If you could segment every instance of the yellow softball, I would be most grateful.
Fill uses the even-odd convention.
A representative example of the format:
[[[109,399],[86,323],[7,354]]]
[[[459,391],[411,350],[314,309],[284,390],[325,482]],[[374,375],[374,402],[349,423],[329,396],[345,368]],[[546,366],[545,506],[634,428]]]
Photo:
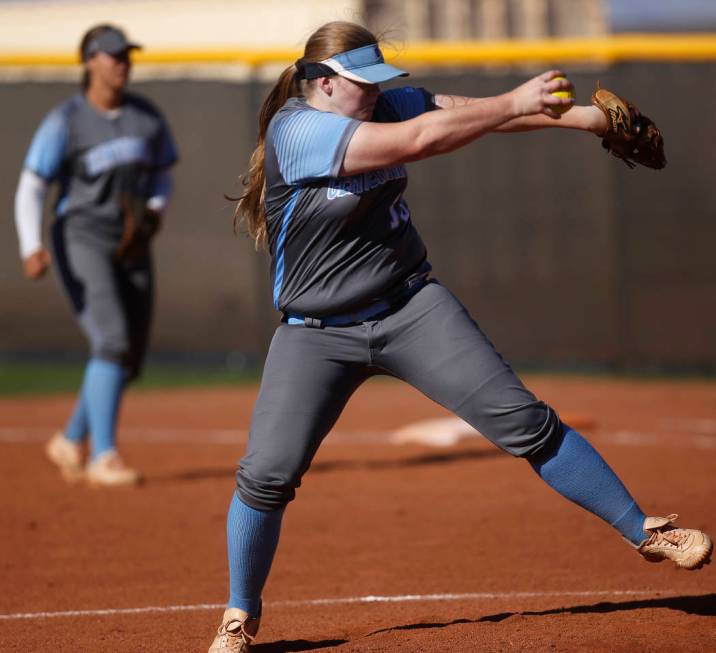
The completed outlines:
[[[562,98],[575,99],[575,95],[573,89],[567,90],[561,90],[553,92],[552,95]],[[570,109],[574,105],[570,105],[560,106],[553,106],[552,109],[558,113],[564,113]],[[563,76],[557,76],[552,79],[567,79]]]

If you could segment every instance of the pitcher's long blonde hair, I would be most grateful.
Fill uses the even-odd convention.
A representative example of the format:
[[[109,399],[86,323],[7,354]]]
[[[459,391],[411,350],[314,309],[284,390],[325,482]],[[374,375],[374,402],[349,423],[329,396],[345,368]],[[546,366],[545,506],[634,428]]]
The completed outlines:
[[[246,188],[245,192],[239,197],[235,213],[235,223],[244,222],[249,235],[255,242],[257,248],[267,246],[267,228],[264,203],[266,186],[264,169],[265,153],[265,138],[269,123],[275,114],[289,98],[302,95],[308,82],[296,78],[297,67],[293,64],[284,70],[263,104],[259,113],[259,131],[257,145],[251,156],[248,172],[239,179]],[[368,45],[378,43],[378,39],[369,30],[353,22],[338,21],[325,24],[314,32],[307,40],[302,61],[306,63],[316,63],[340,53]]]

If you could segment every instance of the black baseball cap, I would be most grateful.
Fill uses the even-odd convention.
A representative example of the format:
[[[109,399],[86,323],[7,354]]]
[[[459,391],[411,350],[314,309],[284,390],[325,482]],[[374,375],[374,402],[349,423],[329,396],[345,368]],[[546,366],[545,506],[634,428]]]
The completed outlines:
[[[103,52],[115,56],[127,51],[135,49],[142,49],[141,45],[130,42],[122,31],[118,28],[110,27],[91,39],[86,45],[82,54],[83,61],[87,61],[91,57],[99,52]]]

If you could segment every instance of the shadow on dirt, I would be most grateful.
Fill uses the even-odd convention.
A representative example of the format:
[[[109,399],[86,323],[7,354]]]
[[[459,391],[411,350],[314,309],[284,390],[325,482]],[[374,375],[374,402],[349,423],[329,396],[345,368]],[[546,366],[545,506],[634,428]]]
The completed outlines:
[[[460,624],[475,624],[480,620],[468,619],[457,619],[447,622],[423,623],[409,624],[385,628],[374,631],[365,636],[368,637],[383,633],[396,631],[415,630],[442,628]]]
[[[454,463],[464,461],[486,459],[493,457],[506,455],[500,449],[495,449],[451,451],[427,454],[398,459],[386,460],[330,460],[315,462],[311,467],[308,473],[321,473],[344,470],[382,470],[397,469]],[[233,467],[210,468],[187,470],[165,475],[147,477],[146,482],[149,484],[175,482],[193,481],[216,478],[232,478],[237,468]]]
[[[157,475],[148,475],[145,481],[147,485],[151,485],[178,482],[195,481],[218,478],[227,479],[232,479],[236,471],[236,466],[217,468],[200,468],[175,472],[167,474]]]
[[[287,641],[284,640],[271,643],[256,644],[251,647],[251,653],[296,653],[306,651],[310,651],[333,646],[338,646],[348,643],[348,640],[326,640],[313,642],[305,640],[293,640]]]
[[[381,629],[371,632],[368,636],[394,631],[416,630],[442,628],[460,624],[474,624],[484,622],[500,622],[514,616],[543,616],[563,614],[583,614],[606,613],[644,609],[666,608],[681,611],[688,614],[703,616],[716,616],[716,594],[706,594],[708,595],[687,596],[637,600],[615,603],[607,602],[537,611],[509,612],[488,615],[475,619],[458,619],[446,622],[408,624]]]
[[[447,451],[443,453],[434,453],[393,460],[357,460],[321,461],[313,464],[309,473],[316,473],[340,470],[351,470],[355,469],[374,470],[397,469],[459,462],[469,460],[476,460],[505,455],[500,449],[495,449],[451,451]]]
[[[716,594],[709,594],[705,595],[669,597],[661,598],[636,600],[616,603],[608,602],[602,602],[589,605],[583,605],[539,611],[509,612],[490,615],[479,618],[477,622],[499,622],[516,615],[525,616],[543,616],[561,614],[575,614],[608,613],[642,609],[666,608],[681,611],[689,614],[703,616],[716,616]]]

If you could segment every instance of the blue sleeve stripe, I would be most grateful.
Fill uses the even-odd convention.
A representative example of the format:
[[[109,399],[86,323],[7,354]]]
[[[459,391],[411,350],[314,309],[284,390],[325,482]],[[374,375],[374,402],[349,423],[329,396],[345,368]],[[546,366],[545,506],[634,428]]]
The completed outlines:
[[[296,114],[296,118],[292,122],[292,130],[284,132],[286,135],[287,163],[285,179],[295,180],[299,178],[301,168],[305,169],[308,167],[305,159],[302,160],[301,153],[305,153],[307,148],[305,146],[308,140],[312,124],[311,116],[309,112],[305,112],[301,114]]]
[[[307,180],[331,176],[334,171],[336,158],[342,158],[347,143],[346,134],[352,125],[355,128],[359,123],[353,119],[329,113],[309,110],[292,113],[281,120],[275,126],[273,142],[281,174],[287,183],[292,184]]]
[[[67,125],[64,113],[56,110],[50,113],[43,121],[34,136],[24,162],[24,167],[29,169],[45,179],[51,181],[55,179],[60,170],[64,157],[67,140]]]
[[[274,130],[274,134],[273,143],[278,162],[285,160],[288,155],[288,146],[289,142],[286,135],[289,127],[299,114],[294,114],[276,123]]]
[[[305,157],[307,149],[306,145],[310,143],[313,124],[313,112],[305,111],[293,115],[286,119],[281,135],[283,141],[278,154],[279,166],[286,181],[291,184],[301,178],[301,174],[308,170],[310,163],[300,155]],[[320,171],[312,170],[314,177],[320,176]]]
[[[282,222],[277,241],[276,250],[276,262],[273,292],[273,299],[274,305],[278,310],[280,294],[283,284],[285,261],[285,242],[289,223],[297,202],[301,189],[300,187],[295,189],[284,210]]]
[[[294,137],[289,140],[289,152],[294,155],[288,157],[288,163],[286,171],[289,178],[293,181],[308,177],[322,177],[326,166],[321,165],[321,152],[309,146],[313,138],[317,122],[316,118],[321,115],[304,111],[303,115],[299,114],[291,134]]]

